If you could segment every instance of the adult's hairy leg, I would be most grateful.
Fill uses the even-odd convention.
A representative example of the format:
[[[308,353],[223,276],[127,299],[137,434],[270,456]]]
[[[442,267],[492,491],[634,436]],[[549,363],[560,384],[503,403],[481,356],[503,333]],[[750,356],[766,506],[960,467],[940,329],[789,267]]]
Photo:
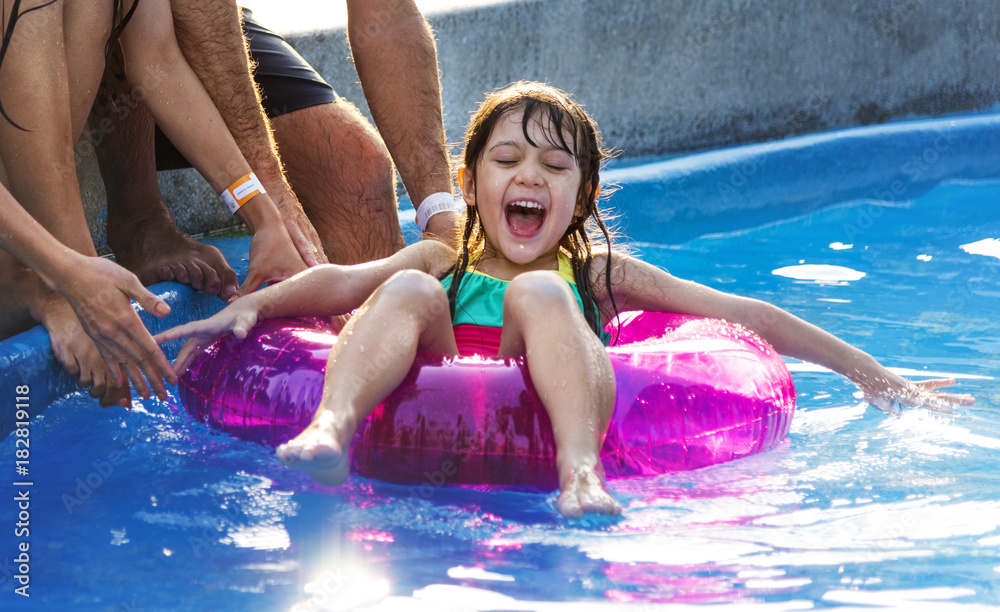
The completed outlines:
[[[324,249],[332,263],[353,264],[389,256],[403,247],[404,243],[398,220],[392,163],[387,150],[375,130],[352,104],[343,100],[299,110],[274,118],[271,122],[288,178],[306,213],[322,240]]]

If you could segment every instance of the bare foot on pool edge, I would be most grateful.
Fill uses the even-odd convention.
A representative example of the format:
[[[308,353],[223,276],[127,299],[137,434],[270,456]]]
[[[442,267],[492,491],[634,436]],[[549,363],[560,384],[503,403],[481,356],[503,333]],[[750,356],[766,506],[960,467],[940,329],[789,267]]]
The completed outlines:
[[[351,436],[346,437],[345,443],[334,425],[334,415],[331,411],[321,409],[320,414],[304,431],[287,443],[279,446],[276,451],[277,457],[287,467],[301,470],[319,483],[329,486],[337,486],[343,484],[349,476]]]
[[[566,479],[561,478],[561,491],[556,503],[557,508],[562,515],[571,518],[579,518],[586,514],[619,515],[622,509],[621,505],[608,493],[603,477],[590,468],[572,470]]]
[[[164,204],[161,209],[140,218],[117,223],[109,223],[107,241],[118,263],[135,274],[144,285],[173,280],[190,286],[195,289],[227,299],[235,294],[238,285],[236,275],[217,248],[197,241],[178,229]]]

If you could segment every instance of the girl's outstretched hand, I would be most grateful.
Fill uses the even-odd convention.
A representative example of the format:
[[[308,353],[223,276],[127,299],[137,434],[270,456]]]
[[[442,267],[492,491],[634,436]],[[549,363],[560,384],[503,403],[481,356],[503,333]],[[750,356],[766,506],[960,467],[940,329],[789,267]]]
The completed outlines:
[[[157,343],[183,338],[191,338],[180,350],[174,363],[174,369],[178,377],[185,372],[194,358],[208,346],[227,334],[231,333],[241,340],[246,338],[249,332],[258,323],[258,310],[247,297],[236,300],[228,306],[208,319],[190,322],[159,333],[153,336]]]
[[[968,394],[951,393],[939,391],[937,389],[954,385],[956,380],[952,378],[931,379],[920,381],[910,381],[887,371],[882,376],[859,383],[865,399],[869,404],[889,414],[893,414],[898,411],[897,407],[909,406],[915,408],[922,408],[954,415],[953,407],[957,405],[973,405],[976,399]]]

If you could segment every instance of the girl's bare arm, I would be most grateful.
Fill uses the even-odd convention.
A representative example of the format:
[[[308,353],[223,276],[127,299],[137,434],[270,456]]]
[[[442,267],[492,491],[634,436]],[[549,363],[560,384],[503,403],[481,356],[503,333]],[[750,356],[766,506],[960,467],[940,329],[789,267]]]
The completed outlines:
[[[824,366],[847,377],[860,387],[871,404],[890,411],[896,402],[946,410],[950,404],[971,404],[975,400],[969,395],[937,392],[931,389],[955,383],[950,379],[913,383],[893,374],[865,352],[778,307],[760,300],[728,294],[693,282],[676,278],[660,268],[628,256],[613,255],[612,285],[619,310],[641,310],[674,312],[722,319],[742,325],[759,335],[781,354]]]
[[[157,343],[186,337],[193,338],[180,350],[174,366],[178,374],[183,373],[193,358],[206,346],[227,333],[232,333],[242,340],[261,319],[301,316],[332,316],[347,313],[360,306],[380,285],[398,271],[410,269],[420,270],[438,277],[454,262],[455,252],[439,241],[425,240],[405,248],[388,258],[351,266],[325,264],[311,268],[285,281],[240,298],[215,315],[205,320],[195,321],[167,330],[155,336]]]

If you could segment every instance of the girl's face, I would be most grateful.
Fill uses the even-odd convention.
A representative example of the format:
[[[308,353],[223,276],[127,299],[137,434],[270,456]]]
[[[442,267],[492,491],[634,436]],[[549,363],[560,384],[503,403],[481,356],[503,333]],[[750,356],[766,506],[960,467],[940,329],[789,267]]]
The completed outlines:
[[[515,111],[498,121],[489,138],[477,167],[475,185],[468,171],[461,178],[464,199],[467,204],[477,204],[487,243],[496,251],[496,255],[516,264],[525,265],[547,255],[556,255],[559,243],[577,212],[576,200],[581,181],[581,172],[577,161],[572,155],[550,143],[552,136],[546,134],[548,119],[534,117],[529,121],[528,132],[534,145],[528,142],[522,129],[522,111]],[[566,140],[572,148],[572,135],[566,134]]]

